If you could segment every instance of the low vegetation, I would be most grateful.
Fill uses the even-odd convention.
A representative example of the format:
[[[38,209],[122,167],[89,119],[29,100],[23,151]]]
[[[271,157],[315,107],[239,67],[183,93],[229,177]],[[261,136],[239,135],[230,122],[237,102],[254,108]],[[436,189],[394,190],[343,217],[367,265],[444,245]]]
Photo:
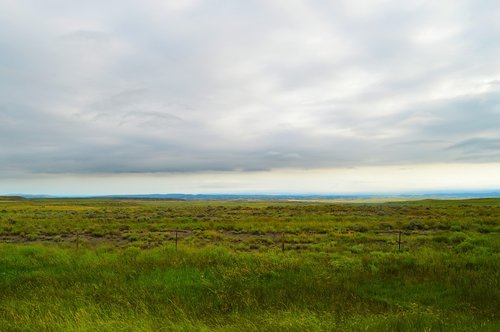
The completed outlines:
[[[500,331],[500,268],[500,200],[489,199],[443,201],[434,200],[384,203],[347,203],[268,201],[194,201],[184,202],[147,200],[41,199],[0,198],[0,331],[126,331],[130,330],[151,331],[324,331]]]

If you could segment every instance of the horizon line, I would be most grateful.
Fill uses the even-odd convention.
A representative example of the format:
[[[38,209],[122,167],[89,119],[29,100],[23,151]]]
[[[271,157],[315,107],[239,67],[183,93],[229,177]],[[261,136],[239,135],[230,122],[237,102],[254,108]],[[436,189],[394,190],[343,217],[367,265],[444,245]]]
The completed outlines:
[[[0,196],[9,197],[38,198],[111,198],[115,197],[120,198],[133,197],[131,198],[166,197],[187,197],[206,196],[219,196],[251,197],[255,196],[276,197],[288,196],[286,197],[336,197],[340,198],[345,197],[425,197],[432,196],[451,197],[462,196],[474,198],[475,197],[500,197],[500,189],[495,189],[491,190],[486,189],[482,190],[446,190],[424,191],[413,192],[409,191],[395,192],[368,192],[346,193],[327,193],[307,192],[301,193],[281,192],[277,193],[261,192],[246,192],[242,193],[228,192],[198,193],[183,193],[179,192],[163,193],[132,193],[120,194],[116,193],[106,194],[45,194],[39,193],[35,194],[21,193],[10,193],[0,194]]]

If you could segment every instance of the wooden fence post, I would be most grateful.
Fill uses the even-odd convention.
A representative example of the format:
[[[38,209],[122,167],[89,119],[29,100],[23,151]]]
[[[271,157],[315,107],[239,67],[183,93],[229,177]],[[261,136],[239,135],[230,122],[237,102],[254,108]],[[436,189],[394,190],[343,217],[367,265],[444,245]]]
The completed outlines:
[[[286,251],[285,250],[285,234],[286,233],[282,232],[281,244],[282,252]]]
[[[401,237],[402,233],[403,232],[399,231],[398,246],[398,250],[400,253],[401,249]]]

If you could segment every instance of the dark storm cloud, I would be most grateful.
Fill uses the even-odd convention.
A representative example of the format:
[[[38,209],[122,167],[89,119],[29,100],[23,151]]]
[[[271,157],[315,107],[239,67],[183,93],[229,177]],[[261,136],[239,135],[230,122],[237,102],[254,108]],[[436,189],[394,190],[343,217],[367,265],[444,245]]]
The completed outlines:
[[[322,168],[464,161],[469,162],[499,162],[500,118],[500,49],[497,42],[500,37],[500,6],[490,1],[450,1],[407,3],[399,1],[114,1],[23,1],[0,3],[0,174],[55,173],[194,172],[211,170],[241,171],[294,168]]]

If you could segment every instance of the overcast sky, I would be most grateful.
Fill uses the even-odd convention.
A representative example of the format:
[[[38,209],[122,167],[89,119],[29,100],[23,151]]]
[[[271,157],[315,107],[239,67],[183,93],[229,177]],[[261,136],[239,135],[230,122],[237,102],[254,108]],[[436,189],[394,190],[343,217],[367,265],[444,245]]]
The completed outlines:
[[[271,0],[251,1],[144,0],[138,1],[0,0],[0,195],[14,192],[64,194],[178,192],[391,192],[460,189],[500,189],[500,3],[496,0],[441,0],[437,1],[365,0],[322,1]]]

